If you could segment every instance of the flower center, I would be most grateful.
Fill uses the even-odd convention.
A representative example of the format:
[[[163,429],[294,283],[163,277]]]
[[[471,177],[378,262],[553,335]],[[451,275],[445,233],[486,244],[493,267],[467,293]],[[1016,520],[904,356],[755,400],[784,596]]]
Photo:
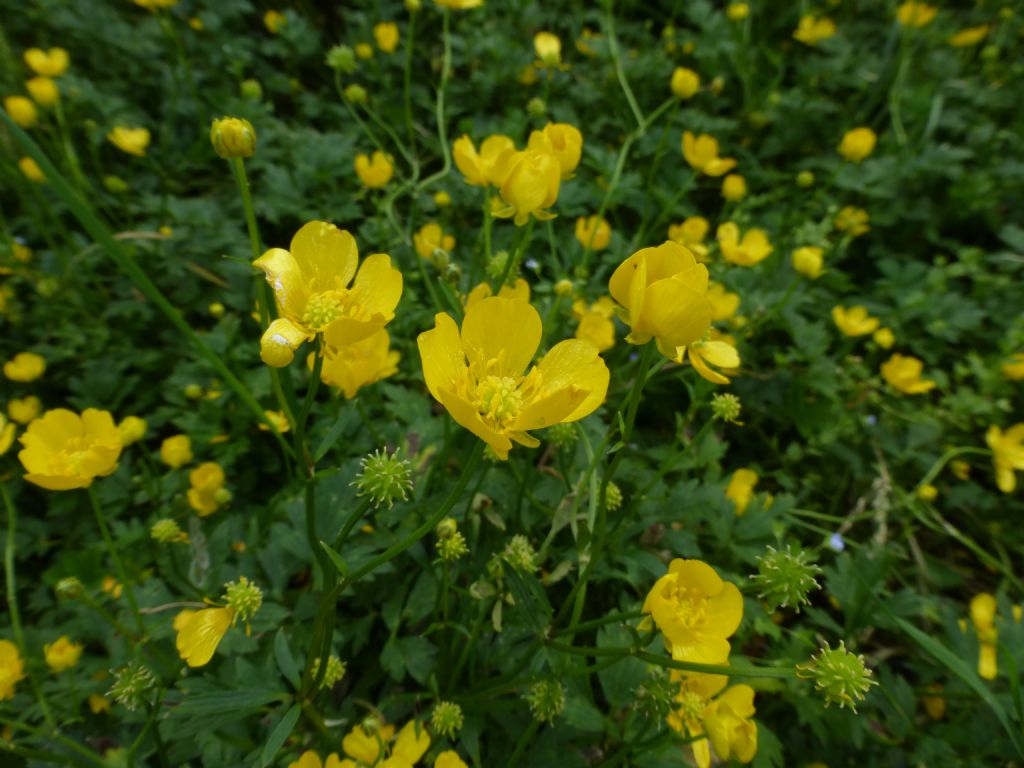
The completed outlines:
[[[703,594],[687,587],[677,586],[671,591],[671,598],[675,606],[678,619],[687,627],[692,629],[703,624],[706,618],[706,600]]]
[[[684,690],[677,697],[676,701],[678,714],[685,723],[691,732],[697,730],[706,705],[705,699],[697,693],[693,691]]]
[[[323,329],[332,322],[342,316],[344,308],[342,291],[331,290],[314,294],[308,298],[302,323],[318,331]]]
[[[503,426],[515,420],[523,404],[522,394],[518,390],[518,384],[515,377],[488,375],[479,383],[477,391],[478,396],[476,405],[480,412]]]

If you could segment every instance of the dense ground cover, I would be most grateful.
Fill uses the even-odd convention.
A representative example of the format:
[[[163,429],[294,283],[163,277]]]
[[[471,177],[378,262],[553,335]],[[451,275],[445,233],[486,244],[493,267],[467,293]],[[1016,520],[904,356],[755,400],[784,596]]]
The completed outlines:
[[[1020,765],[1024,758],[1021,489],[1024,459],[1023,19],[1014,3],[772,2],[549,3],[448,0],[259,4],[243,0],[1,0],[0,382],[5,601],[0,623],[0,723],[4,766],[569,766]]]

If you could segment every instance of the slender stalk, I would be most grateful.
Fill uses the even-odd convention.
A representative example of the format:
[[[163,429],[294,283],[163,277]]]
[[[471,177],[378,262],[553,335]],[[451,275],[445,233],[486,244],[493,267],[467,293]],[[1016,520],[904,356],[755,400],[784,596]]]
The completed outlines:
[[[412,67],[413,49],[417,12],[413,11],[410,15],[406,40],[406,46],[403,76],[403,98],[409,149],[414,159],[416,156],[415,133],[412,115],[411,74]],[[418,171],[418,162],[414,164]]]
[[[533,741],[539,729],[540,725],[539,721],[533,719],[526,730],[521,735],[511,756],[506,764],[506,768],[514,768],[519,762],[528,745]]]
[[[613,4],[612,0],[606,0],[606,11],[604,19],[610,55],[615,69],[617,79],[641,131],[646,130],[646,121],[626,78],[615,32],[614,17],[612,10]]]
[[[442,8],[443,24],[443,43],[444,49],[440,82],[438,86],[435,110],[438,138],[443,158],[443,164],[442,169],[423,180],[417,187],[417,192],[446,176],[450,171],[452,163],[451,150],[448,144],[445,117],[445,95],[452,68],[452,61],[450,27],[450,15],[447,8]]]
[[[109,553],[113,561],[125,595],[134,616],[137,627],[141,636],[145,636],[146,628],[141,616],[135,596],[133,587],[129,580],[118,550],[110,534],[104,511],[93,486],[91,485],[86,489],[95,514],[96,519]]]
[[[518,265],[523,256],[532,236],[533,230],[535,223],[535,218],[531,217],[513,255],[506,261],[506,265],[500,280],[495,288],[495,294],[507,283],[510,277],[518,274]]]

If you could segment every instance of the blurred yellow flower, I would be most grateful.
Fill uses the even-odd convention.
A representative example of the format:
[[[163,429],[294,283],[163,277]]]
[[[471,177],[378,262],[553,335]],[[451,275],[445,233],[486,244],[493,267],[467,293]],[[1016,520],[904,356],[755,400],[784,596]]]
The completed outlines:
[[[815,46],[819,43],[834,36],[836,32],[836,25],[831,19],[824,17],[816,17],[812,15],[805,15],[800,18],[797,29],[793,33],[793,38],[809,46]]]
[[[734,21],[740,21],[748,17],[751,9],[748,4],[744,2],[735,2],[729,4],[726,8],[726,15],[729,20]]]
[[[1014,381],[1024,380],[1024,352],[1017,352],[1010,356],[1009,360],[1001,365],[1000,370],[1003,377],[1009,380]]]
[[[632,329],[626,339],[630,344],[645,344],[654,338],[663,355],[671,359],[676,359],[678,348],[702,339],[710,325],[712,310],[707,296],[708,272],[685,247],[670,241],[659,246],[638,251],[621,263],[609,280],[609,292],[620,306],[619,317]]]
[[[972,598],[969,607],[970,616],[979,644],[978,675],[985,679],[991,680],[996,678],[998,673],[997,656],[997,650],[998,630],[995,623],[997,604],[995,597],[988,593],[979,593]]]
[[[188,504],[201,517],[209,516],[230,499],[230,495],[224,487],[225,483],[225,474],[221,466],[215,462],[205,462],[189,472],[190,487],[187,493]]]
[[[369,188],[379,188],[385,186],[392,178],[394,171],[394,166],[390,157],[377,149],[370,157],[364,154],[358,154],[355,159],[354,166],[357,174],[363,185]]]
[[[845,206],[837,214],[834,220],[834,225],[837,230],[845,232],[849,232],[850,236],[856,237],[866,233],[870,230],[869,221],[870,221],[869,214],[864,209],[851,206]]]
[[[212,145],[217,155],[223,159],[244,158],[251,157],[256,151],[256,133],[250,121],[243,118],[229,117],[223,117],[212,121],[210,136]]]
[[[839,154],[849,161],[860,162],[869,156],[875,148],[877,137],[874,131],[867,127],[858,127],[847,132],[843,137],[838,147]]]
[[[574,339],[557,343],[529,372],[525,372],[541,341],[542,327],[540,315],[528,302],[491,296],[467,307],[461,331],[449,314],[437,313],[434,328],[417,337],[424,375],[430,394],[447,409],[454,420],[486,442],[500,459],[507,459],[513,441],[530,448],[540,444],[528,431],[583,419],[604,402],[610,374],[595,345]]]
[[[670,225],[668,231],[668,239],[686,247],[693,253],[698,260],[705,261],[707,254],[707,248],[704,241],[710,226],[708,220],[700,216],[692,216],[677,224]]]
[[[895,334],[890,328],[882,327],[875,331],[872,338],[877,345],[883,349],[889,349],[895,344]]]
[[[47,51],[37,48],[28,49],[24,53],[24,61],[32,71],[39,75],[49,77],[58,77],[66,71],[69,65],[69,56],[66,50],[55,46]]]
[[[295,351],[303,342],[322,332],[327,345],[337,348],[362,340],[384,327],[394,316],[394,310],[402,294],[403,282],[401,273],[392,267],[390,257],[385,254],[372,254],[359,265],[358,251],[355,237],[327,222],[312,221],[304,225],[291,240],[290,251],[278,248],[270,249],[253,264],[264,272],[273,290],[281,317],[271,323],[261,339],[261,359],[272,367],[282,367],[291,363]]]
[[[742,266],[753,266],[767,258],[774,250],[765,231],[759,228],[752,228],[745,233],[741,240],[739,227],[734,222],[725,222],[719,226],[716,235],[723,258],[728,262]]]
[[[26,677],[23,661],[16,645],[8,640],[0,639],[0,701],[12,699],[15,693],[16,684]]]
[[[738,628],[743,616],[743,599],[736,586],[721,579],[712,567],[701,561],[676,558],[671,561],[667,574],[659,578],[646,596],[642,610],[649,615],[662,634],[667,647],[675,660],[711,664],[722,664],[727,660],[730,650],[728,639]]]
[[[134,4],[147,10],[154,11],[161,8],[170,8],[177,4],[178,0],[133,0]]]
[[[147,148],[150,142],[150,131],[145,128],[131,128],[123,126],[116,126],[106,135],[109,141],[125,153],[140,157],[145,156]]]
[[[102,713],[109,713],[111,704],[110,700],[99,694],[89,694],[87,701],[91,713],[95,715]]]
[[[897,19],[902,26],[915,28],[919,28],[928,24],[933,20],[937,13],[937,8],[922,2],[917,2],[914,0],[909,0],[900,5],[897,10]]]
[[[499,189],[502,201],[493,212],[498,218],[513,218],[517,226],[525,225],[531,216],[540,220],[548,220],[556,217],[548,209],[556,202],[560,187],[561,167],[555,155],[546,151],[528,150],[502,155],[494,171],[504,179]]]
[[[463,10],[470,9],[482,6],[484,4],[484,0],[435,0],[435,3],[439,6],[452,9]]]
[[[612,348],[615,342],[615,327],[612,319],[615,311],[615,305],[610,297],[602,296],[593,303],[588,305],[584,300],[579,299],[574,302],[572,308],[573,316],[579,321],[575,334],[576,338],[593,344],[602,352]]]
[[[24,96],[17,95],[4,98],[4,109],[14,121],[17,124],[22,128],[29,129],[35,126],[38,121],[38,112],[32,100]]]
[[[25,82],[25,87],[34,101],[41,106],[54,106],[60,101],[60,92],[59,88],[54,80],[48,77],[39,76],[32,78]]]
[[[757,749],[757,727],[754,718],[754,689],[744,683],[727,688],[728,676],[697,673],[684,674],[673,670],[670,677],[678,687],[675,697],[676,706],[666,718],[669,726],[689,741],[697,768],[709,768],[713,752],[716,759],[726,761],[733,759],[745,763],[752,761]]]
[[[284,412],[280,411],[265,410],[264,414],[269,422],[271,422],[278,433],[283,434],[289,432],[291,427],[287,417]],[[264,422],[258,423],[258,429],[262,431],[271,431],[271,428]]]
[[[144,437],[148,427],[147,422],[142,418],[135,416],[127,416],[118,425],[118,431],[121,437],[123,446],[127,446],[139,441]]]
[[[49,490],[66,490],[89,487],[95,478],[108,476],[117,469],[122,447],[120,435],[109,412],[89,408],[80,415],[65,409],[51,410],[32,422],[20,439],[23,448],[17,456],[26,470],[24,480]]]
[[[916,357],[894,354],[880,366],[881,375],[892,387],[906,394],[919,394],[928,392],[937,385],[934,381],[922,379],[923,362]]]
[[[229,607],[209,607],[197,611],[183,610],[177,614],[173,623],[173,627],[177,634],[176,645],[179,655],[190,667],[195,668],[203,666],[209,662],[223,637],[234,622],[235,614]]]
[[[792,264],[795,271],[811,279],[817,279],[823,272],[823,249],[819,247],[809,246],[805,246],[796,249],[792,255]]]
[[[515,299],[520,301],[529,302],[531,296],[530,285],[522,278],[517,278],[514,284],[501,286],[497,295],[503,298]],[[465,298],[464,305],[467,308],[480,301],[493,295],[490,285],[486,283],[480,283],[471,290]]]
[[[46,371],[46,361],[42,356],[31,352],[22,352],[16,354],[13,358],[4,363],[3,370],[5,377],[12,381],[27,383],[36,380]]]
[[[691,131],[684,131],[682,138],[682,152],[687,163],[695,170],[710,176],[722,176],[737,166],[734,158],[724,158],[718,156],[719,147],[717,139],[707,134],[696,136]]]
[[[10,418],[14,421],[21,424],[27,424],[36,418],[42,409],[42,402],[37,396],[27,396],[23,398],[14,398],[8,402],[7,410]]]
[[[442,208],[450,206],[452,202],[451,195],[447,192],[442,190],[435,193],[433,197],[434,204],[438,207]]]
[[[282,13],[276,10],[267,10],[263,18],[264,25],[271,34],[276,34],[287,24],[287,17]]]
[[[558,163],[562,180],[566,180],[571,178],[580,161],[584,142],[582,134],[575,126],[565,123],[549,123],[541,130],[531,132],[527,149],[550,154],[554,156]]]
[[[735,471],[732,475],[725,491],[725,496],[734,502],[737,516],[742,516],[746,511],[753,497],[754,489],[759,480],[758,474],[752,470],[746,468],[742,468]]]
[[[385,53],[391,54],[396,50],[400,37],[398,26],[393,22],[382,22],[375,25],[373,29],[373,35],[378,48]]]
[[[853,337],[870,334],[879,328],[880,322],[878,318],[870,316],[866,307],[859,305],[848,308],[836,305],[832,310],[832,318],[839,329],[844,335]]]
[[[343,750],[348,757],[356,761],[361,765],[374,766],[381,756],[385,745],[389,743],[393,737],[395,732],[394,726],[389,724],[381,724],[375,733],[368,732],[362,725],[357,725],[344,736],[342,742]]]
[[[731,202],[737,202],[743,199],[747,193],[747,186],[744,177],[738,174],[729,174],[725,176],[722,184],[721,193],[724,199]]]
[[[402,768],[406,766],[414,766],[423,756],[429,748],[431,741],[430,737],[423,723],[412,720],[403,726],[398,733],[393,744],[390,758],[382,764],[381,768]]]
[[[505,155],[511,155],[516,151],[513,140],[505,135],[492,135],[484,140],[478,152],[471,138],[467,135],[463,135],[453,143],[453,160],[468,184],[479,186],[495,185],[499,187],[505,177],[501,175],[506,169],[506,164],[503,159]]]
[[[24,176],[30,181],[37,183],[44,183],[46,178],[43,172],[34,159],[27,157],[23,157],[18,162],[19,167]]]
[[[561,42],[559,38],[552,33],[545,31],[540,31],[534,35],[534,50],[542,65],[546,67],[556,67],[560,65],[561,61]]]
[[[355,45],[355,52],[357,57],[364,60],[372,59],[373,55],[373,47],[368,43],[359,43]]]
[[[434,222],[429,222],[421,227],[413,236],[415,250],[421,258],[432,260],[436,250],[441,250],[449,252],[455,247],[456,240],[452,235],[444,233],[441,226]]]
[[[1020,423],[1011,427],[1004,432],[996,425],[990,426],[986,434],[986,443],[992,452],[997,484],[1000,490],[1005,493],[1012,493],[1016,487],[1016,479],[1014,470],[1024,470],[1024,423]]]
[[[736,293],[730,292],[722,283],[712,282],[708,286],[707,298],[711,304],[713,321],[727,321],[734,317],[740,304],[740,296]]]
[[[581,246],[599,251],[608,247],[611,236],[611,227],[606,219],[595,216],[577,218],[575,226],[575,236]]]
[[[938,497],[939,493],[938,488],[935,486],[930,484],[926,484],[919,487],[916,494],[921,500],[929,502],[933,501]]]
[[[327,756],[326,760],[322,762],[318,754],[313,751],[306,751],[300,756],[298,760],[289,763],[288,768],[355,768],[354,764],[349,760],[344,760],[340,759],[337,753],[331,753]]]
[[[328,350],[321,369],[321,380],[326,384],[341,390],[347,399],[353,399],[361,387],[374,383],[395,374],[400,357],[398,352],[390,349],[390,336],[384,328],[355,343],[343,346],[334,351]]]
[[[44,654],[46,663],[53,672],[58,673],[73,667],[77,664],[83,651],[83,646],[72,642],[68,636],[61,636],[52,643],[44,645]]]
[[[677,67],[673,72],[670,83],[671,91],[676,97],[684,100],[692,98],[700,89],[700,77],[696,72],[690,69],[682,67]]]
[[[701,377],[708,381],[718,384],[728,384],[731,380],[721,373],[712,369],[711,366],[728,370],[737,369],[741,363],[739,354],[734,345],[723,339],[707,339],[692,343],[679,349],[676,359],[679,363],[688,358],[692,366]]]
[[[8,422],[7,417],[0,413],[0,456],[5,455],[13,443],[17,428],[15,424]]]
[[[990,25],[981,25],[976,27],[966,28],[954,34],[948,39],[948,43],[954,47],[967,47],[975,45],[981,42],[988,34],[990,30]]]
[[[160,456],[162,461],[174,470],[191,462],[193,457],[190,438],[184,434],[179,434],[167,438],[162,441],[160,449]]]

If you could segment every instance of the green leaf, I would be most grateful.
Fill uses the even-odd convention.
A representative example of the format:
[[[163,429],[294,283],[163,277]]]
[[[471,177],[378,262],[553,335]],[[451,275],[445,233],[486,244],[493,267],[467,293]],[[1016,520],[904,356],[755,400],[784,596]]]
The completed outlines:
[[[321,540],[320,545],[325,551],[340,576],[347,577],[349,572],[348,567],[343,558],[331,547],[325,542]]]
[[[274,648],[276,660],[280,671],[284,677],[294,688],[298,688],[300,681],[298,668],[287,641],[283,627],[280,627],[275,636]]]
[[[529,574],[525,574],[504,563],[504,571],[505,581],[516,601],[516,610],[523,615],[533,631],[539,635],[545,632],[552,622],[553,611],[544,588],[536,577]]]
[[[232,691],[214,691],[186,696],[174,710],[174,715],[183,717],[194,716],[199,717],[234,712],[240,717],[247,712],[256,710],[270,703],[287,699],[288,695],[282,692],[264,689],[243,689]]]
[[[292,732],[301,714],[301,708],[300,704],[294,704],[281,718],[270,734],[262,751],[261,766],[268,766]]]
[[[343,408],[334,423],[321,440],[314,452],[314,462],[319,462],[334,445],[352,420],[355,411],[350,408]]]

